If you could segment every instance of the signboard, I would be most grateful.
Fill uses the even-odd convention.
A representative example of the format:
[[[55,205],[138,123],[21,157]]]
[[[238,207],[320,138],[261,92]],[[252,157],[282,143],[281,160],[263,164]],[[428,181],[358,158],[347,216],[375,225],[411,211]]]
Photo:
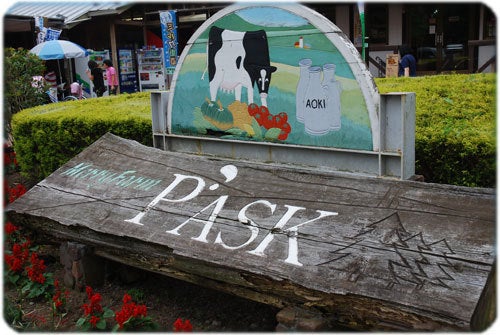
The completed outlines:
[[[45,17],[38,16],[34,18],[34,21],[35,29],[37,36],[37,44],[47,41],[54,40],[58,40],[62,31],[61,30],[43,26],[45,22]]]
[[[252,298],[260,296],[268,303],[278,298],[334,312],[336,321],[344,308],[346,320],[357,320],[358,326],[421,330],[470,329],[472,316],[476,313],[489,276],[494,273],[495,255],[495,191],[491,190],[370,178],[350,177],[231,160],[161,151],[108,133],[7,207],[7,213],[14,223],[31,224],[37,231],[90,245],[115,259],[120,256],[126,263],[135,258],[140,266],[204,285],[223,283],[217,287]]]
[[[39,44],[45,41],[46,29],[44,26],[44,18],[40,16],[36,16],[34,19],[35,31],[37,38],[36,43]]]
[[[399,69],[399,54],[387,54],[386,57],[386,78],[393,77],[398,77]]]
[[[172,95],[168,107],[168,132],[173,135],[215,137],[223,139],[373,151],[379,150],[379,96],[371,76],[355,47],[335,25],[319,14],[301,5],[275,5],[260,4],[256,5],[233,5],[222,10],[205,22],[192,36],[180,57],[172,82]]]
[[[176,17],[176,13],[173,9],[168,11],[164,11],[159,13],[160,17],[162,36],[164,55],[164,61],[166,74],[172,74],[174,71],[177,64],[178,54],[177,28]]]

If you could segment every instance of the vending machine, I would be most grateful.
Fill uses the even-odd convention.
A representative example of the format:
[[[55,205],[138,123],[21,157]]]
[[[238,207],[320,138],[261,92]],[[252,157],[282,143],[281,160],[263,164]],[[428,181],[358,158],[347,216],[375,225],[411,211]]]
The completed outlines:
[[[166,81],[164,73],[163,54],[163,49],[149,46],[145,48],[137,50],[137,58],[139,78],[139,85],[140,91],[162,90],[166,90]]]
[[[137,77],[135,69],[134,55],[133,50],[125,49],[119,49],[118,52],[118,69],[119,73],[120,93],[133,93],[138,91],[138,84]]]
[[[110,59],[110,54],[109,50],[97,51],[92,50],[88,49],[88,53],[89,53],[87,57],[75,58],[75,67],[76,81],[82,84],[83,90],[83,95],[88,98],[94,96],[93,91],[93,86],[92,82],[85,73],[88,68],[88,61],[93,59],[104,72],[102,65],[105,59]],[[104,83],[107,88],[107,81],[105,78]],[[103,95],[108,95],[107,90]]]

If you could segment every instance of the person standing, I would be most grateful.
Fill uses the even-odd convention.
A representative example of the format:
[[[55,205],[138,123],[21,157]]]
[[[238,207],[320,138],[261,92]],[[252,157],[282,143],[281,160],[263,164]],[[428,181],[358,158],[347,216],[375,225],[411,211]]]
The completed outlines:
[[[116,95],[117,93],[117,89],[119,84],[118,82],[118,78],[116,69],[112,66],[112,64],[111,60],[107,59],[106,58],[103,62],[103,66],[106,72],[106,77],[108,84],[109,92],[110,96],[111,94]]]
[[[97,97],[102,97],[103,94],[106,90],[104,83],[103,73],[102,70],[94,60],[90,60],[89,59],[88,64],[89,69],[85,70],[88,77],[92,82],[94,87],[93,86],[93,91],[96,93]]]
[[[398,49],[401,59],[399,63],[399,72],[398,74],[401,78],[401,76],[408,77],[416,77],[416,60],[414,56],[413,57],[411,49],[409,46],[405,45],[401,45]]]
[[[57,77],[56,72],[51,68],[47,68],[47,71],[45,72],[43,77],[45,81],[46,85],[48,85],[48,93],[49,97],[52,102],[58,102],[58,98]]]

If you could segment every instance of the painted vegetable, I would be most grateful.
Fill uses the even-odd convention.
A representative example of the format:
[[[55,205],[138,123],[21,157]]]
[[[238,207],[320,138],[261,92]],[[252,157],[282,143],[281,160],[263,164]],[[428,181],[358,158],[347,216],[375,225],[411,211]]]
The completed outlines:
[[[201,111],[205,119],[212,123],[213,125],[222,130],[230,129],[233,125],[233,115],[230,111],[223,107],[221,102],[217,100],[217,104],[207,99],[201,106]]]

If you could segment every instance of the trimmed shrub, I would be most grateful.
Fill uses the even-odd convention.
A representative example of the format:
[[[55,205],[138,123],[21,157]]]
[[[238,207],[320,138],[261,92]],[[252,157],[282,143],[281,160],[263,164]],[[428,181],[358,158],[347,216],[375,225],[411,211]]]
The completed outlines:
[[[426,181],[431,182],[466,186],[495,187],[496,181],[496,74],[471,74],[463,75],[454,74],[450,75],[427,76],[412,78],[379,78],[375,80],[381,93],[403,91],[416,93],[416,138],[415,143],[416,173],[424,176]]]
[[[41,78],[45,68],[43,61],[37,56],[22,48],[16,49],[7,47],[4,51],[4,100],[3,104],[4,112],[4,135],[7,136],[11,133],[11,124],[12,116],[23,109],[39,105],[48,100],[48,96],[45,92],[46,88],[43,81],[34,81],[35,76]]]
[[[496,179],[496,74],[473,74],[471,75],[444,75],[409,78],[377,78],[376,82],[381,93],[404,91],[416,93],[416,173],[424,176],[426,181],[431,182],[466,186],[495,187]],[[146,92],[45,105],[24,110],[14,116],[13,123],[14,142],[18,160],[24,175],[35,181],[43,179],[108,131],[122,137],[135,140],[145,145],[152,146],[150,93]]]
[[[13,130],[14,144],[18,161],[21,167],[21,173],[31,181],[37,182],[46,177],[106,133],[110,132],[124,138],[135,140],[145,145],[152,146],[152,135],[150,93],[123,94],[114,96],[48,104],[26,109],[14,115],[12,124]]]

